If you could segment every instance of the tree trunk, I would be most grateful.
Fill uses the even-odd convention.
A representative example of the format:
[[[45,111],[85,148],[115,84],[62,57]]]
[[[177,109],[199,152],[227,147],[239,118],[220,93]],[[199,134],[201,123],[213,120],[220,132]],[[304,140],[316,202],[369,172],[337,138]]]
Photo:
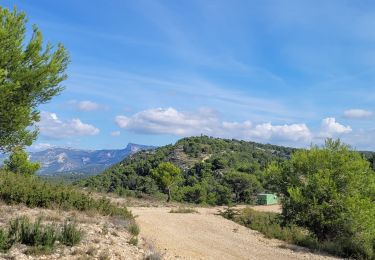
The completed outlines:
[[[171,198],[171,192],[169,187],[168,190],[168,195],[167,202],[170,202]]]

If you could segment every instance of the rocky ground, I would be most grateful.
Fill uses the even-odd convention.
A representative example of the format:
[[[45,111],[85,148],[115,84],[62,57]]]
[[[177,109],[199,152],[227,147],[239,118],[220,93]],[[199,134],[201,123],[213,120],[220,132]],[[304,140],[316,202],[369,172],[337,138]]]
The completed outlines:
[[[65,211],[42,209],[31,209],[21,205],[7,206],[9,205],[0,205],[0,226],[3,227],[7,225],[10,220],[20,216],[27,216],[34,220],[40,217],[42,218],[42,223],[49,223],[53,222],[58,224],[62,224],[66,218],[72,218],[76,220],[78,227],[84,231],[84,235],[80,244],[73,247],[69,247],[57,244],[55,250],[49,255],[27,255],[28,246],[20,244],[14,245],[9,252],[0,254],[0,259],[83,259],[99,259],[103,260],[108,259],[143,259],[148,254],[147,250],[152,250],[152,248],[148,249],[145,241],[141,240],[139,247],[129,243],[131,236],[126,229],[127,221],[122,219],[102,216],[94,213],[86,213],[75,211]]]
[[[53,223],[62,224],[66,218],[72,218],[76,220],[78,227],[84,230],[84,237],[80,244],[73,247],[69,247],[57,244],[55,250],[49,255],[33,255],[27,254],[28,247],[20,244],[13,246],[9,252],[0,254],[0,259],[98,259],[102,260],[111,259],[144,259],[148,256],[154,257],[149,259],[262,259],[268,260],[307,259],[338,259],[333,257],[321,254],[313,253],[302,247],[294,246],[278,240],[264,238],[262,234],[237,224],[217,214],[226,207],[194,207],[197,213],[170,213],[171,209],[175,209],[182,205],[177,203],[169,204],[154,201],[118,198],[112,197],[112,201],[119,205],[132,205],[129,209],[133,212],[141,230],[138,246],[130,243],[131,236],[126,229],[127,221],[117,218],[102,216],[93,212],[86,213],[75,211],[67,211],[43,209],[31,209],[21,205],[11,206],[0,204],[0,227],[6,226],[10,220],[23,215],[29,216],[33,220],[40,218],[46,223]],[[263,211],[280,212],[280,206],[255,206],[256,210]],[[237,206],[241,208],[246,206]]]

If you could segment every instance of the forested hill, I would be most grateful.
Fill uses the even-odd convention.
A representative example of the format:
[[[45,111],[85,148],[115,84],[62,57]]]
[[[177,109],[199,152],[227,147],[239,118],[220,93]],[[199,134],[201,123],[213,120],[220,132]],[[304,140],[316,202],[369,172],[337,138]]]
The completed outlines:
[[[203,136],[180,139],[176,144],[164,146],[155,150],[138,152],[106,170],[102,174],[86,179],[80,183],[84,186],[107,192],[115,192],[121,195],[128,193],[135,195],[147,194],[154,195],[159,195],[166,192],[166,188],[152,175],[152,171],[162,162],[169,162],[181,169],[182,177],[178,184],[172,187],[172,198],[176,200],[196,203],[223,204],[230,202],[253,202],[257,193],[273,189],[268,184],[266,166],[273,161],[280,162],[289,159],[291,155],[296,149],[287,147],[243,141],[214,138]],[[368,152],[364,155],[371,161],[373,153]]]
[[[85,180],[81,183],[86,186],[107,192],[116,192],[120,194],[127,192],[134,193],[159,194],[165,190],[152,178],[151,171],[162,162],[170,162],[182,169],[183,180],[173,189],[173,199],[178,200],[198,203],[221,204],[236,201],[250,202],[256,193],[265,190],[263,173],[266,165],[272,161],[282,161],[288,159],[295,149],[286,147],[234,140],[222,139],[202,136],[181,139],[176,144],[164,146],[152,151],[142,151],[135,154],[106,170],[101,174]]]

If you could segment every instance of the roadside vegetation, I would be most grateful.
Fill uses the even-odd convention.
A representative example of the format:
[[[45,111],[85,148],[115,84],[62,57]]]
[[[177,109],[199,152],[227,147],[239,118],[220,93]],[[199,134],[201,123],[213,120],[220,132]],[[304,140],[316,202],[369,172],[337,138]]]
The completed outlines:
[[[254,210],[250,208],[246,208],[242,210],[236,210],[229,208],[220,213],[222,216],[239,224],[262,233],[266,238],[282,240],[290,244],[294,244],[299,246],[306,247],[317,252],[324,252],[336,255],[343,256],[337,243],[331,242],[321,242],[310,232],[306,229],[295,225],[284,226],[281,214],[269,212],[262,212]]]
[[[133,218],[131,213],[124,207],[118,207],[114,205],[106,198],[95,199],[90,196],[71,187],[57,184],[52,184],[42,180],[35,176],[22,175],[0,170],[0,199],[8,204],[24,204],[30,207],[36,207],[67,210],[75,210],[87,212],[96,212],[99,214],[120,217],[127,219]]]
[[[315,250],[328,252],[343,257],[362,259],[375,259],[375,174],[371,168],[369,162],[358,153],[350,150],[350,148],[339,141],[327,140],[324,147],[313,147],[308,150],[303,150],[295,152],[290,160],[280,164],[270,164],[268,171],[269,176],[272,183],[282,196],[282,214],[256,212],[250,209],[246,209],[237,213],[232,210],[228,210],[222,213],[223,216],[262,233],[267,237],[277,238],[292,243],[308,247]]]

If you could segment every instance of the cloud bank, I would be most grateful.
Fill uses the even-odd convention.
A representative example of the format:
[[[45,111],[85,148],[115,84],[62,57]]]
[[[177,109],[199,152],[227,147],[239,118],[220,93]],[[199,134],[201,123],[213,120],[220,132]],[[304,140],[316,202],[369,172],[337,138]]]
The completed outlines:
[[[274,125],[270,123],[254,124],[250,121],[244,121],[240,122],[232,121],[222,121],[214,111],[206,108],[200,109],[194,113],[182,112],[170,107],[171,108],[157,108],[141,111],[130,116],[119,115],[115,119],[118,126],[129,131],[145,134],[172,134],[180,137],[204,134],[218,137],[235,138],[248,140],[267,141],[273,141],[277,142],[284,141],[307,142],[311,141],[312,135],[306,124],[294,124]]]
[[[55,139],[59,139],[68,137],[79,136],[91,136],[99,134],[100,130],[94,126],[83,122],[79,118],[75,118],[68,120],[60,120],[56,114],[44,111],[41,111],[41,118],[40,122],[36,125],[39,127],[40,132],[43,136]]]

